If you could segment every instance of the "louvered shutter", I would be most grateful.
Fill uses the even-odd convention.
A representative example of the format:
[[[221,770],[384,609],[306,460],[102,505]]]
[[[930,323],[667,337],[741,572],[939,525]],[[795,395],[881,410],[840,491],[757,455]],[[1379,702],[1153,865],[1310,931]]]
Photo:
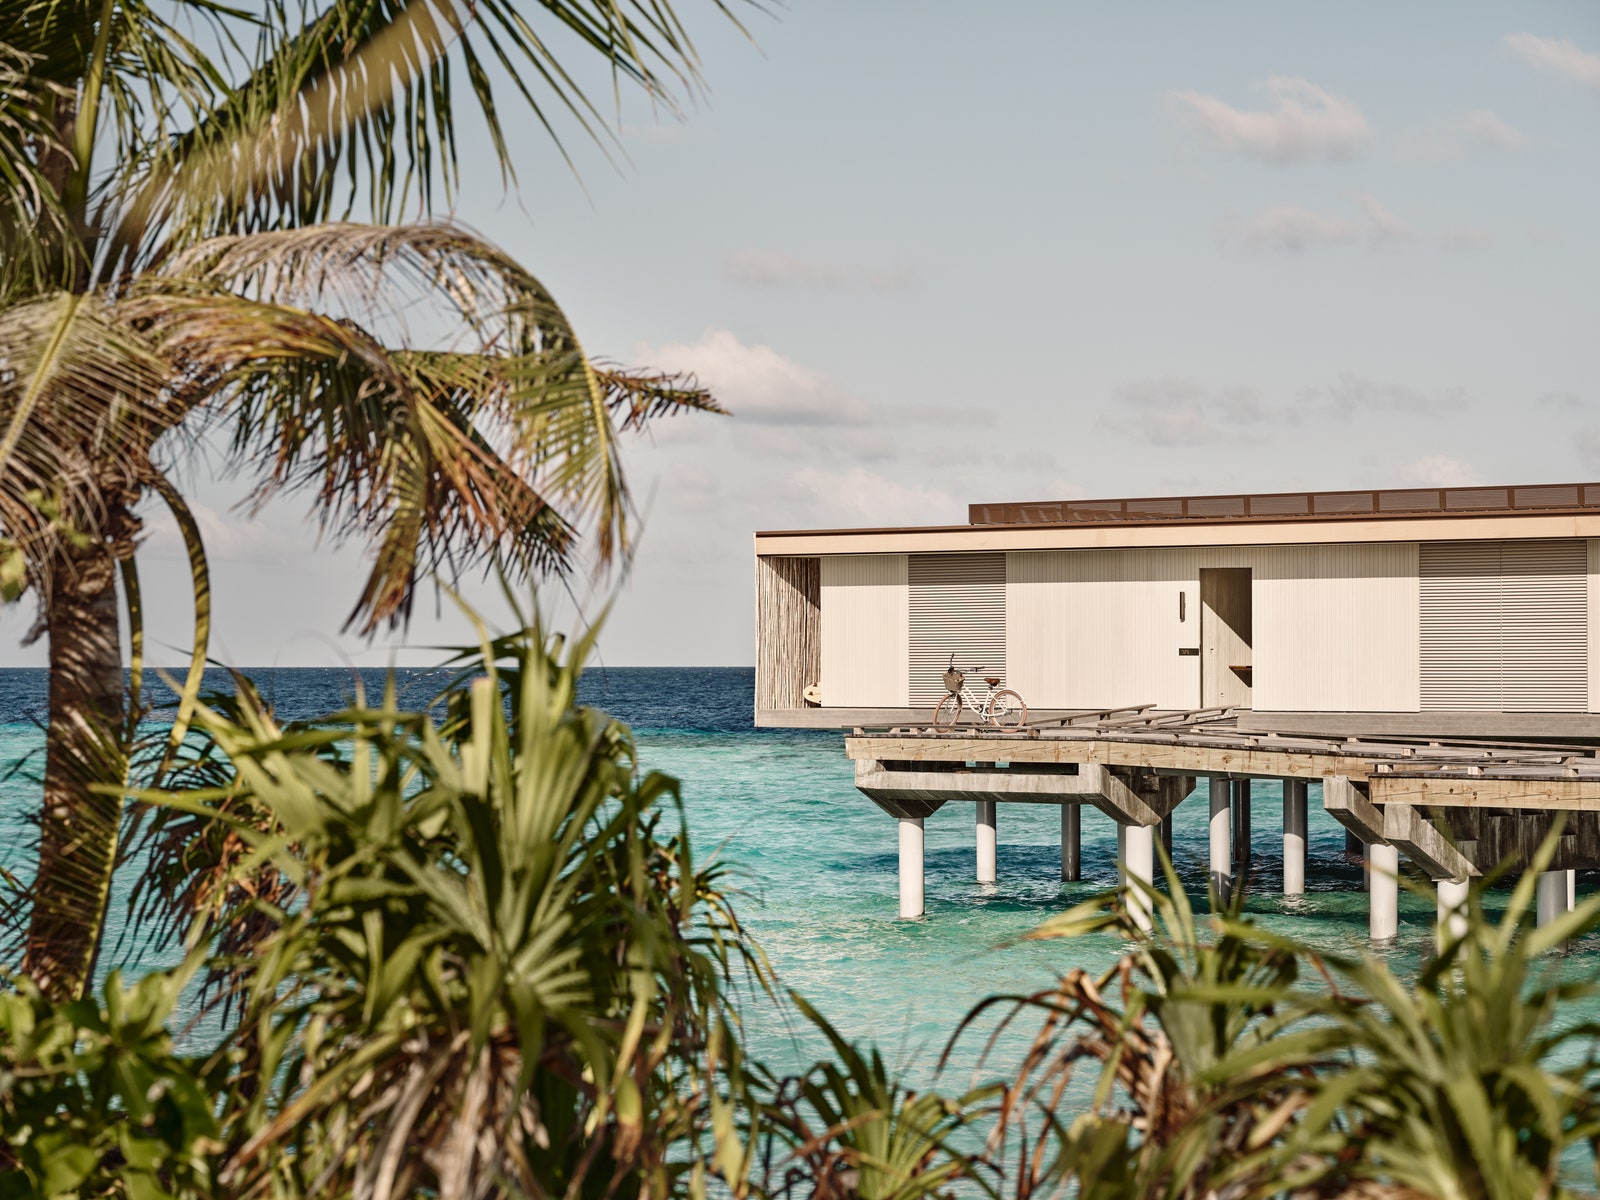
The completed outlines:
[[[1424,543],[1419,548],[1421,619],[1421,698],[1424,711],[1585,711],[1587,707],[1587,544],[1581,540],[1504,541]]]
[[[913,707],[933,706],[945,693],[942,677],[953,652],[959,667],[984,666],[987,673],[1005,678],[1005,554],[929,554],[908,556],[910,646],[910,701]],[[968,679],[979,696],[987,690],[980,680]]]

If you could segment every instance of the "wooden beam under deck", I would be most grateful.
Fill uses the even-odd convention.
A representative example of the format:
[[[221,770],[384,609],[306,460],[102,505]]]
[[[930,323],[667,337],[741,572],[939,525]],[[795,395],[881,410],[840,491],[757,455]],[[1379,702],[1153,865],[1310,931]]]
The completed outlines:
[[[1374,773],[1374,760],[1327,753],[1167,743],[1121,741],[1109,738],[939,737],[892,735],[847,736],[846,749],[849,759],[903,762],[1003,762],[1031,764],[1087,763],[1147,770],[1162,774],[1238,778],[1294,778],[1317,779],[1338,776],[1363,779]]]
[[[1370,797],[1374,804],[1403,803],[1418,807],[1517,809],[1552,811],[1600,811],[1600,779],[1544,779],[1521,777],[1504,778],[1451,776],[1433,778],[1376,774],[1369,778]]]

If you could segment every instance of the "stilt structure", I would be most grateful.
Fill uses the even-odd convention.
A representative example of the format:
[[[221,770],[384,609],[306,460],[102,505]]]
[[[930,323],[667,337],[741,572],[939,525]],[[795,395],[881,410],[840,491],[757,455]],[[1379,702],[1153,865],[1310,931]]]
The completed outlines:
[[[1299,896],[1304,894],[1309,817],[1308,806],[1308,783],[1303,780],[1284,780],[1282,785],[1283,793],[1283,895],[1288,896]]]
[[[997,879],[997,803],[992,800],[981,800],[976,803],[976,879],[979,884],[994,884]]]
[[[1061,877],[1064,882],[1075,882],[1081,880],[1081,804],[1073,802],[1061,804]]]
[[[1251,825],[1251,781],[1246,778],[1233,781],[1233,835],[1234,839],[1233,856],[1239,878],[1247,880],[1251,859],[1252,836]]]
[[[1544,871],[1539,875],[1536,886],[1536,919],[1540,926],[1546,925],[1568,911],[1568,872],[1562,870]]]
[[[1153,880],[1154,846],[1156,827],[1118,824],[1119,858],[1122,865],[1124,885],[1130,887],[1128,898],[1129,907],[1136,924],[1142,929],[1149,930],[1153,924],[1153,911],[1151,897],[1132,881],[1137,880],[1149,886]]]
[[[1369,896],[1369,936],[1374,943],[1387,943],[1398,936],[1399,857],[1397,848],[1391,844],[1373,843],[1366,846],[1366,860]]]
[[[1445,941],[1459,938],[1465,935],[1468,925],[1467,903],[1469,891],[1469,881],[1463,880],[1438,880],[1437,885],[1437,898],[1438,918],[1437,939],[1441,948]]]
[[[898,820],[899,916],[904,919],[921,917],[925,910],[924,853],[924,819],[903,817]]]
[[[1232,894],[1231,791],[1230,780],[1213,777],[1209,782],[1209,863],[1211,884],[1222,904],[1228,903]]]

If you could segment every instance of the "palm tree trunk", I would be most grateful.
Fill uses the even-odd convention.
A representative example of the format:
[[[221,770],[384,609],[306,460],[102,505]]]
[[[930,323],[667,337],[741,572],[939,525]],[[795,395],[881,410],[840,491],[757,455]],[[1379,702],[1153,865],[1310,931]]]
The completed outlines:
[[[44,793],[39,834],[39,856],[23,969],[46,993],[58,999],[77,998],[91,981],[109,900],[111,877],[117,855],[122,798],[90,790],[97,784],[125,785],[125,752],[123,746],[124,690],[117,601],[115,558],[106,540],[97,539],[85,549],[64,545],[51,562],[46,614],[50,660],[49,715]]]

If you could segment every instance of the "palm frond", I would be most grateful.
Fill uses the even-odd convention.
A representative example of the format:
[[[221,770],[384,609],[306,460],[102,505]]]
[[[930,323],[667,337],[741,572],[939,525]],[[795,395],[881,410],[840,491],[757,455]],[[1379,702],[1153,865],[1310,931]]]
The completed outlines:
[[[38,562],[70,531],[111,533],[102,526],[108,500],[121,500],[141,484],[150,446],[171,423],[172,413],[162,405],[168,366],[149,342],[127,326],[101,297],[62,292],[0,308],[0,530]]]
[[[515,169],[504,119],[509,88],[564,155],[560,113],[592,141],[608,141],[608,122],[554,46],[574,46],[610,72],[614,91],[624,83],[640,88],[652,103],[675,111],[679,97],[698,90],[698,57],[685,26],[666,0],[542,0],[530,7],[499,0],[334,0],[307,20],[305,12],[274,4],[258,21],[258,47],[251,62],[234,66],[232,84],[177,87],[197,111],[192,126],[149,146],[116,189],[133,199],[121,215],[110,257],[121,263],[145,260],[161,246],[213,235],[272,230],[351,216],[359,198],[368,201],[374,222],[386,223],[415,200],[421,212],[433,211],[436,188],[449,200],[459,188],[458,71],[462,69],[505,182],[514,180]],[[183,54],[171,69],[178,74],[192,59]],[[734,19],[726,3],[713,0],[723,16]]]
[[[64,90],[33,74],[35,58],[0,39],[0,305],[67,284],[69,264],[82,261],[53,175],[62,175],[68,168],[69,149],[62,144],[52,113]]]
[[[282,490],[311,490],[319,519],[338,536],[361,535],[377,546],[375,563],[351,619],[364,632],[407,616],[419,574],[442,571],[450,577],[494,555],[517,575],[566,568],[579,530],[594,530],[596,565],[603,565],[628,545],[628,500],[614,414],[629,428],[668,412],[721,409],[690,379],[593,370],[561,308],[537,279],[499,250],[464,231],[446,226],[377,227],[339,224],[205,242],[175,257],[122,304],[125,316],[182,369],[186,381],[174,390],[199,397],[233,425],[233,454],[260,477],[257,504]],[[361,324],[414,308],[419,300],[434,300],[442,325],[472,343],[464,348],[426,349],[383,342]],[[302,304],[346,314],[340,319]]]

